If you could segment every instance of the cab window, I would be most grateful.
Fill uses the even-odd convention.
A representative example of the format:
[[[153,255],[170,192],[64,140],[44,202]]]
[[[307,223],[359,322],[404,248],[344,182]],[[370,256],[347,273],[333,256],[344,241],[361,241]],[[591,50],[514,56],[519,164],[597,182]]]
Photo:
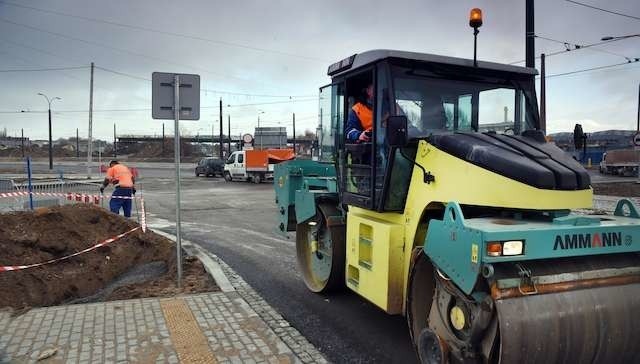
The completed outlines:
[[[244,163],[244,155],[242,154],[238,154],[237,157],[237,163]]]

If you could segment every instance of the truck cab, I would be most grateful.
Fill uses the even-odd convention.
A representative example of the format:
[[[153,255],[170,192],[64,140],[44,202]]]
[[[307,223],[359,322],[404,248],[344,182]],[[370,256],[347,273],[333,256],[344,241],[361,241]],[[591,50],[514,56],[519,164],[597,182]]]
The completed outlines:
[[[246,169],[245,158],[245,151],[236,151],[231,154],[225,163],[224,170],[224,177],[226,181],[239,180],[246,180],[248,177]]]

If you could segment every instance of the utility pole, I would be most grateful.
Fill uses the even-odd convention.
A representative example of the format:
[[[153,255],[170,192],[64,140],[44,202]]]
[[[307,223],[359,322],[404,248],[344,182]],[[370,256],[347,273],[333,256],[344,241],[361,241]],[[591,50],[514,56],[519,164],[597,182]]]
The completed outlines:
[[[48,120],[49,142],[49,170],[53,170],[53,159],[52,154],[53,154],[52,131],[52,122],[51,105],[53,101],[57,100],[61,100],[61,98],[59,97],[54,97],[50,99],[48,96],[43,93],[38,93],[38,95],[43,96],[46,100],[48,104]],[[6,136],[6,132],[5,130],[5,134]]]
[[[23,159],[25,155],[24,138],[24,130],[22,127],[21,132],[21,152]]]
[[[49,170],[53,170],[53,160],[52,155],[53,151],[52,136],[52,129],[51,112],[51,108],[49,103],[48,115],[48,119],[49,139],[49,147],[48,145],[49,153]]]
[[[535,47],[534,6],[534,0],[526,0],[526,19],[525,51],[526,55],[525,59],[526,63],[526,67],[535,68]]]
[[[91,62],[90,73],[90,86],[89,109],[89,115],[88,138],[88,142],[87,148],[88,146],[87,157],[87,179],[91,179],[92,155],[92,122],[93,100],[93,95],[94,73],[94,62]]]
[[[546,134],[546,92],[545,59],[545,55],[543,52],[541,55],[541,67],[540,90],[540,130]]]
[[[222,100],[220,97],[219,104],[219,123],[220,139],[219,141],[220,149],[219,151],[220,159],[224,159],[223,150],[223,123],[222,104]]]
[[[165,150],[165,125],[163,122],[162,127],[162,153],[164,156]]]
[[[118,159],[117,158],[117,147],[116,130],[116,125],[114,122],[113,129],[113,152],[114,158]]]
[[[293,113],[293,147],[294,155],[296,155],[296,126],[295,117],[295,113]]]
[[[228,148],[229,156],[231,153],[231,135],[230,118],[230,114],[228,114]]]
[[[79,160],[80,157],[79,142],[79,130],[80,129],[76,128],[76,156]]]

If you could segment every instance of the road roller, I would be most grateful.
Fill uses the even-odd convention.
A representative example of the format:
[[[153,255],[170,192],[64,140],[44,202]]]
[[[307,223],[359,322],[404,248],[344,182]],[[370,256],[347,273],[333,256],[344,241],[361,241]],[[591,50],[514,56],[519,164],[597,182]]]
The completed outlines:
[[[536,69],[436,55],[390,50],[371,50],[342,59],[327,68],[332,82],[320,89],[317,159],[291,161],[277,165],[273,179],[281,233],[295,232],[297,257],[301,277],[310,291],[323,294],[347,288],[391,315],[405,315],[418,358],[425,363],[640,363],[640,214],[630,199],[622,199],[606,214],[592,210],[593,196],[589,174],[582,166],[547,139],[540,123],[535,90]],[[368,137],[352,138],[353,130]]]

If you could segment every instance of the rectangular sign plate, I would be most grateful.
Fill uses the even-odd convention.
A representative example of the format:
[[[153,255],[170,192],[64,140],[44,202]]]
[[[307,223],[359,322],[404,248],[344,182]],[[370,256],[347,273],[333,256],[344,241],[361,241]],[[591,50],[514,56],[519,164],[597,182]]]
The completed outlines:
[[[153,119],[167,119],[171,120],[175,119],[174,114],[174,76],[177,74],[171,73],[152,72],[152,115]],[[182,120],[199,120],[200,110],[200,76],[193,74],[178,74],[180,84],[179,93],[180,109],[179,118]]]

